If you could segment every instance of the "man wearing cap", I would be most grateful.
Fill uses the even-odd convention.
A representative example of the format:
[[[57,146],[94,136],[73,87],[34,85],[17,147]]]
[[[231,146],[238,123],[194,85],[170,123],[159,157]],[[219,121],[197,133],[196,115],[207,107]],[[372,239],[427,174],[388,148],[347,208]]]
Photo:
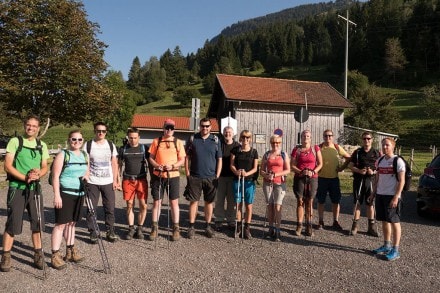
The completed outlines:
[[[154,139],[149,149],[150,156],[149,161],[154,170],[151,176],[151,191],[154,201],[152,212],[152,227],[149,239],[154,241],[158,236],[158,222],[162,200],[166,190],[171,208],[171,216],[173,224],[173,232],[171,238],[172,242],[180,239],[179,216],[179,206],[178,202],[179,196],[179,184],[180,178],[179,167],[184,164],[186,155],[182,141],[174,137],[175,123],[172,119],[165,119],[163,129],[163,136]]]

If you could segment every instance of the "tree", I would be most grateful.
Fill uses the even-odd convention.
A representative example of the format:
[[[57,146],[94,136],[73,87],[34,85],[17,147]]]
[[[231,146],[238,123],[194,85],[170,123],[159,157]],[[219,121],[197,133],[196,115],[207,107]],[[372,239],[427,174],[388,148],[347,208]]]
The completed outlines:
[[[140,59],[136,56],[133,61],[129,72],[128,75],[127,87],[132,90],[136,90],[138,88],[142,85],[142,75]]]
[[[436,125],[439,125],[440,119],[440,83],[433,85],[424,87],[423,89],[424,99],[425,111],[429,118],[432,119],[436,120]]]
[[[385,49],[385,61],[386,71],[393,75],[394,84],[396,81],[396,73],[403,70],[406,64],[408,63],[406,59],[405,54],[401,46],[399,38],[390,38],[386,40]]]
[[[281,68],[282,67],[282,63],[281,59],[277,56],[273,55],[269,55],[266,60],[264,64],[265,72],[266,72],[271,75],[275,75]]]
[[[0,100],[4,102],[5,110],[14,115],[22,117],[31,112],[36,114],[43,118],[50,118],[54,123],[77,124],[109,114],[118,104],[110,98],[111,94],[102,82],[103,74],[107,66],[103,58],[105,44],[97,39],[96,35],[99,31],[99,26],[87,20],[87,15],[81,2],[70,0],[41,0],[27,1],[9,0],[0,2]]]
[[[174,92],[173,99],[175,102],[179,102],[184,107],[188,106],[192,104],[192,98],[196,98],[200,99],[201,97],[199,90],[188,86],[182,86],[177,88]]]

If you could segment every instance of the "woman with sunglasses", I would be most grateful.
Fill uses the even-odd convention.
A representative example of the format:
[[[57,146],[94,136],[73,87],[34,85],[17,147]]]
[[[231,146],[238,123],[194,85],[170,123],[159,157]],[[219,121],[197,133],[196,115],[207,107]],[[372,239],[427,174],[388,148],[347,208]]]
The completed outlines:
[[[263,186],[263,190],[266,200],[267,208],[266,213],[269,226],[269,231],[267,236],[272,238],[275,241],[280,241],[280,234],[281,216],[282,204],[286,191],[286,186],[285,181],[286,177],[290,172],[290,160],[281,148],[282,138],[278,135],[273,135],[270,139],[271,150],[267,151],[262,158],[260,173],[264,177]]]
[[[252,133],[248,130],[243,130],[240,135],[240,140],[241,146],[235,148],[231,150],[230,167],[235,176],[233,186],[236,205],[237,223],[236,230],[237,232],[235,237],[240,236],[243,232],[244,238],[248,239],[252,238],[250,230],[250,226],[252,215],[252,209],[255,192],[255,175],[258,170],[258,154],[257,150],[251,147],[252,139]],[[243,218],[242,211],[243,199],[245,203],[246,212],[244,219]],[[242,231],[241,225],[242,220],[244,220],[244,231]]]
[[[69,146],[66,150],[59,151],[52,164],[52,182],[54,195],[55,225],[53,229],[51,238],[52,254],[51,263],[53,268],[60,270],[66,268],[66,261],[78,263],[84,259],[74,245],[75,235],[75,226],[80,217],[81,208],[84,201],[84,189],[81,181],[88,178],[89,168],[88,157],[85,151],[81,150],[83,139],[80,130],[74,130],[69,133],[68,140]],[[63,237],[66,242],[66,254],[63,259],[59,250]]]

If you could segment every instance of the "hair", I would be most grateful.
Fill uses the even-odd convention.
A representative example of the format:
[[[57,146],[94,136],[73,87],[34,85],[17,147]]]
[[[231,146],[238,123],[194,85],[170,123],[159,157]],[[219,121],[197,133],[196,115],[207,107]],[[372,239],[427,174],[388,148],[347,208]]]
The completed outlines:
[[[108,129],[107,125],[103,122],[102,121],[98,121],[100,122],[97,122],[93,125],[95,130],[98,126],[104,126],[106,129],[107,131]]]
[[[242,130],[240,134],[240,141],[243,135],[244,136],[248,136],[250,137],[250,141],[252,141],[252,132],[248,130]]]
[[[223,134],[228,130],[232,130],[233,135],[234,135],[234,131],[232,127],[231,126],[227,126],[223,128]]]
[[[333,131],[330,129],[326,129],[325,131],[324,129],[323,135],[325,135],[325,133],[330,132],[333,136]]]
[[[381,142],[382,144],[387,140],[390,142],[394,149],[396,144],[396,143],[394,139],[391,137],[387,137],[383,138]]]
[[[72,135],[76,133],[78,133],[82,135],[82,133],[80,129],[76,129],[71,131],[70,131],[68,135],[68,138],[71,138]]]
[[[370,131],[367,131],[363,132],[361,136],[362,138],[366,135],[368,135],[372,137],[373,139],[373,135]]]
[[[29,114],[23,121],[24,125],[25,124],[30,120],[33,119],[37,121],[39,126],[41,122],[41,121],[40,117],[34,114]]]
[[[131,127],[133,128],[128,128],[127,132],[127,136],[128,135],[132,133],[136,133],[139,134],[139,129],[135,127]]]
[[[309,129],[305,129],[307,130],[303,130],[301,133],[301,137],[302,136],[306,133],[310,133],[311,135],[311,131]]]
[[[207,117],[205,117],[201,119],[199,123],[200,126],[203,122],[209,122],[211,125],[211,122],[209,118]]]
[[[276,140],[280,139],[282,142],[282,137],[276,134],[275,134],[271,136],[270,139],[270,143],[272,143]]]

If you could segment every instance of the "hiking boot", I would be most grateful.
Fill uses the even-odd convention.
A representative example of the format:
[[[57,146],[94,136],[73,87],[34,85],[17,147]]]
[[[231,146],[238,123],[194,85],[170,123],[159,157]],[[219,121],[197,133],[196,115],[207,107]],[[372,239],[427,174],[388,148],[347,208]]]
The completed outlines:
[[[249,224],[246,224],[244,228],[244,238],[247,239],[251,239],[252,237]]]
[[[131,240],[133,237],[135,233],[134,227],[129,227],[129,230],[126,236],[126,240]]]
[[[305,235],[310,237],[314,236],[313,229],[311,224],[307,225],[305,233]]]
[[[398,251],[393,248],[385,255],[385,259],[388,261],[392,261],[396,260],[400,258],[400,254],[399,251]]]
[[[211,226],[211,225],[208,224],[207,228],[205,229],[205,233],[208,238],[212,238],[215,234],[215,232]]]
[[[193,239],[195,236],[195,228],[193,227],[189,227],[187,231],[187,235],[188,239]]]
[[[242,226],[241,222],[238,222],[237,225],[235,233],[234,238],[240,238],[242,235]]]
[[[300,236],[302,232],[302,225],[297,225],[297,227],[295,231],[295,235],[298,236]]]
[[[275,229],[273,227],[269,227],[269,229],[265,237],[266,238],[274,238],[275,236]]]
[[[35,250],[34,259],[34,263],[35,267],[41,270],[43,270],[44,266],[44,257],[41,249],[36,251]]]
[[[11,268],[11,256],[10,251],[8,252],[3,252],[1,260],[0,269],[3,272],[9,272]]]
[[[223,223],[221,222],[215,222],[215,231],[220,232],[221,232],[223,227]]]
[[[138,239],[143,239],[144,237],[142,229],[142,226],[138,226],[134,235],[135,238]]]
[[[388,254],[391,250],[392,248],[388,246],[382,245],[382,246],[378,248],[371,251],[373,254],[380,255]]]
[[[92,244],[96,244],[98,241],[98,237],[96,231],[91,231],[90,234],[90,243]]]
[[[52,253],[51,262],[51,264],[54,269],[61,270],[66,268],[67,266],[67,265],[63,259],[60,252],[59,253],[59,249],[58,251]]]
[[[337,231],[343,231],[343,228],[342,227],[336,219],[333,223],[332,228]]]
[[[322,230],[324,227],[324,223],[321,219],[318,224],[317,226],[316,224],[316,229],[318,230]]]
[[[280,230],[278,229],[276,229],[275,233],[274,231],[274,236],[272,237],[275,242],[279,242],[281,241],[280,234]]]
[[[106,234],[106,239],[110,242],[114,242],[118,240],[118,236],[116,235],[114,231],[114,227],[110,227]]]
[[[356,235],[358,231],[358,225],[357,221],[353,221],[352,227],[350,233],[351,231],[351,235]]]
[[[84,259],[84,257],[80,255],[79,250],[74,246],[70,247],[67,247],[66,250],[66,254],[64,258],[65,261],[73,262],[75,263],[79,263],[83,261]]]
[[[157,225],[153,225],[150,233],[149,238],[150,241],[154,241],[158,236],[158,227]]]
[[[171,241],[178,241],[180,238],[180,229],[179,225],[175,224],[173,227],[173,233],[172,231]]]
[[[377,226],[375,222],[370,222],[369,221],[368,226],[367,234],[374,237],[379,237],[377,230]]]
[[[235,222],[229,222],[228,225],[228,230],[231,231],[235,231]]]

